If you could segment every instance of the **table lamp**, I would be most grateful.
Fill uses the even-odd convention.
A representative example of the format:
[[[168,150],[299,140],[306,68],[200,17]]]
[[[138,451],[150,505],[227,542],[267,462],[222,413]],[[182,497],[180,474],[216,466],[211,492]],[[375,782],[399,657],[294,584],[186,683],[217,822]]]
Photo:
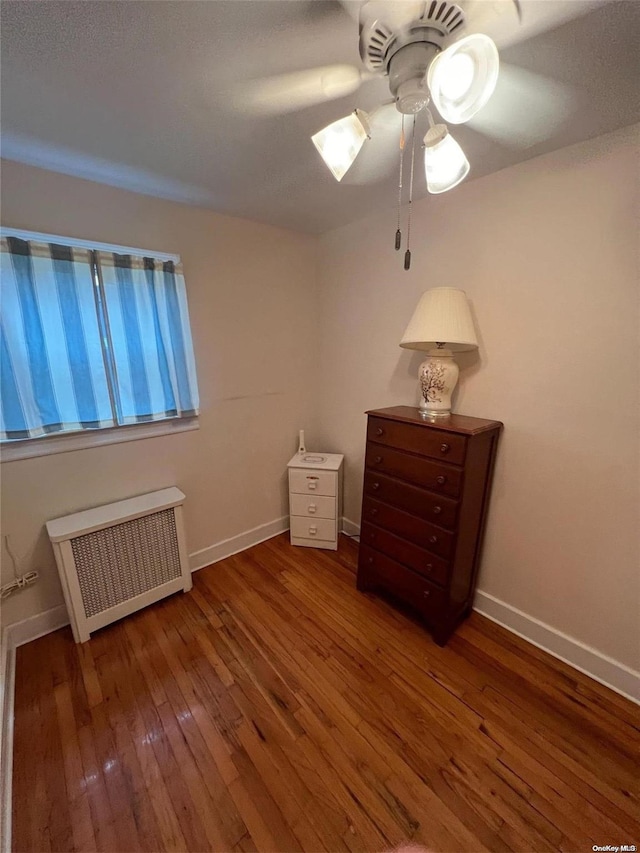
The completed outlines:
[[[470,309],[465,292],[454,287],[437,287],[423,293],[399,345],[404,348],[426,351],[428,356],[419,367],[419,379],[422,396],[420,411],[426,417],[448,417],[451,413],[451,395],[457,383],[459,369],[453,358],[454,353],[477,349],[478,345]]]

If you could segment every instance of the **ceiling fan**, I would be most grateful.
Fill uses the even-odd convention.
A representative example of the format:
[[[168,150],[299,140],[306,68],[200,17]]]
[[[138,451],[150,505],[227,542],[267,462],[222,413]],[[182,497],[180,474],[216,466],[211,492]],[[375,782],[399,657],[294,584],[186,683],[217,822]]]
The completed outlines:
[[[467,123],[477,115],[490,99],[496,87],[500,66],[498,49],[489,32],[502,46],[556,25],[568,17],[566,11],[556,12],[563,4],[527,4],[527,20],[523,23],[522,0],[342,0],[329,5],[346,11],[352,19],[357,16],[359,28],[359,52],[363,67],[342,64],[311,69],[253,82],[247,92],[246,106],[254,112],[273,113],[288,112],[355,93],[364,82],[387,77],[390,98],[368,113],[358,108],[315,133],[310,139],[337,181],[342,180],[368,141],[379,134],[379,113],[394,104],[403,124],[399,130],[400,163],[399,168],[398,221],[402,201],[405,145],[410,150],[409,213],[410,218],[417,142],[415,117],[423,113],[430,124],[422,140],[427,190],[434,195],[455,188],[470,172],[470,163],[447,126]],[[395,247],[400,249],[402,237],[398,224]],[[410,267],[411,253],[407,245],[405,269]]]
[[[404,116],[413,117],[409,200],[409,218],[412,204],[416,140],[416,115],[425,110],[430,125],[423,139],[425,173],[428,192],[438,194],[453,189],[466,177],[470,169],[469,161],[444,122],[455,125],[466,122],[484,107],[495,90],[499,71],[498,49],[492,39],[483,33],[464,34],[467,18],[462,7],[452,0],[405,1],[392,3],[387,0],[369,0],[360,7],[359,46],[362,62],[369,73],[387,76],[392,101],[403,118],[400,142],[400,163],[398,221],[394,246],[398,251],[403,243],[400,222],[405,141]],[[371,135],[369,115],[356,108],[351,114],[332,123],[312,136],[312,142],[337,181],[342,179]],[[410,269],[411,251],[407,243],[404,262],[405,270]],[[443,121],[435,122],[430,106],[434,107]],[[519,0],[512,0],[519,18],[521,13]],[[410,236],[410,218],[406,229]]]

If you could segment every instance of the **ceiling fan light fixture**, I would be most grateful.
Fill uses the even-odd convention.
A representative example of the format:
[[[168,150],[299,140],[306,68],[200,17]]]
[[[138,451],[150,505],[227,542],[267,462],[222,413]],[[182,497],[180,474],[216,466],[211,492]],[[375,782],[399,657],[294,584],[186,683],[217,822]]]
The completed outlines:
[[[425,171],[428,191],[432,194],[437,194],[445,192],[455,187],[466,177],[470,170],[470,165],[462,149],[449,133],[447,127],[443,124],[431,126],[424,138],[425,151]]]
[[[370,135],[369,118],[366,112],[356,109],[353,113],[332,123],[311,137],[312,141],[337,181],[342,179],[357,157],[365,141]]]
[[[453,44],[434,59],[428,70],[427,81],[433,103],[444,120],[453,124],[459,124],[467,121],[486,105],[495,89],[499,72],[499,55],[496,45],[488,36],[481,34],[473,34]]]

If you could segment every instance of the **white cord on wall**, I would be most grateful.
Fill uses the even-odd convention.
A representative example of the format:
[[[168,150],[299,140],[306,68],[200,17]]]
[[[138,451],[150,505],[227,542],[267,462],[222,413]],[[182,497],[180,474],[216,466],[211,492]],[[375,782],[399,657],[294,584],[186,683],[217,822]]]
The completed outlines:
[[[0,599],[5,599],[14,593],[31,585],[38,579],[39,575],[36,571],[29,572],[21,576],[18,576],[17,569],[17,561],[9,545],[9,537],[5,534],[4,539],[5,548],[10,558],[12,563],[14,579],[0,588]]]

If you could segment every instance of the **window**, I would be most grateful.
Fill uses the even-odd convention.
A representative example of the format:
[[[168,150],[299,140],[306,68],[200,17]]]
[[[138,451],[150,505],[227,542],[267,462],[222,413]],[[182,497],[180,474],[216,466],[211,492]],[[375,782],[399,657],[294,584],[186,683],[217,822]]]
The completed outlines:
[[[91,247],[87,244],[67,245],[36,239],[25,239],[6,228],[1,240],[0,366],[0,441],[9,443],[63,433],[123,426],[196,416],[198,412],[198,393],[185,287],[181,266],[177,261]]]

